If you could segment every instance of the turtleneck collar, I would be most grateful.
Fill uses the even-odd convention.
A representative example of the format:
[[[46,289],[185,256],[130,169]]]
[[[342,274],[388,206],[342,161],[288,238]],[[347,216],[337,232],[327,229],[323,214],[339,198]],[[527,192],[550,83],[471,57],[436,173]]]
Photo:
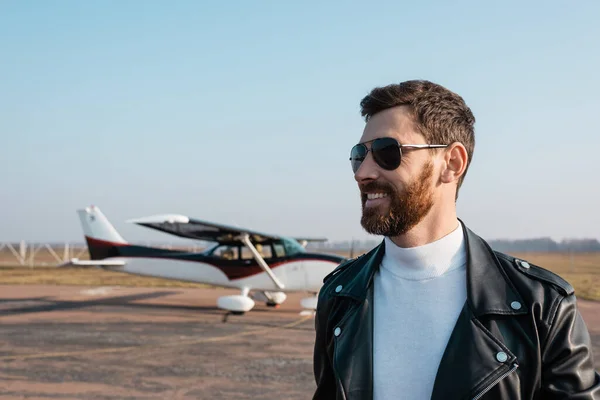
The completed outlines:
[[[403,248],[398,246],[388,237],[384,237],[385,245],[385,253],[381,263],[381,267],[401,278],[409,280],[424,280],[438,277],[448,272],[466,266],[466,250],[464,241],[462,224],[458,223],[457,228],[449,234],[433,242],[420,246],[408,248]]]

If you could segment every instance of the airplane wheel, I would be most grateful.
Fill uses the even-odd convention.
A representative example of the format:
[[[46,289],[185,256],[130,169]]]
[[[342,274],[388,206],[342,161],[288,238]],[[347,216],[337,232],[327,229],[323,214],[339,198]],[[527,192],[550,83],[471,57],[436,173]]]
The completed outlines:
[[[268,307],[279,308],[280,306],[280,304],[273,302],[266,302],[266,304]]]
[[[223,317],[222,322],[226,323],[230,315],[243,315],[246,313],[242,311],[229,311],[223,315]]]

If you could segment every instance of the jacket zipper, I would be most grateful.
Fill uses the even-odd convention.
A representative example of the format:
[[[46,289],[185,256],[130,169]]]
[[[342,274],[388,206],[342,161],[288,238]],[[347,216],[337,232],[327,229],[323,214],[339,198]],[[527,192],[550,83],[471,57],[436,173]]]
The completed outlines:
[[[491,383],[482,391],[475,396],[472,400],[478,400],[494,386],[507,376],[511,374],[513,372],[518,368],[518,364],[516,362],[511,369],[502,375]]]

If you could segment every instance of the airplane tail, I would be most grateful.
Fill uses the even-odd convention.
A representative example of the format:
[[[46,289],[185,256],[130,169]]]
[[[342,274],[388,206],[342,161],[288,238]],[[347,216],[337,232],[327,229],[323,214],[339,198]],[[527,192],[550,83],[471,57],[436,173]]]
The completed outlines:
[[[108,220],[98,207],[92,206],[77,210],[84,233],[90,255],[91,260],[98,260],[110,257],[119,256],[118,247],[128,245],[127,241],[122,237]]]

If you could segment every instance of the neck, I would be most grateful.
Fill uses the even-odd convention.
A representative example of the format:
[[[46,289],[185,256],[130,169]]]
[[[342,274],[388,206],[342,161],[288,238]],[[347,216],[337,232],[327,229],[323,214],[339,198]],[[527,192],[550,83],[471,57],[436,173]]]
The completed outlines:
[[[459,223],[455,209],[441,213],[432,210],[422,221],[405,234],[398,236],[390,237],[391,241],[398,246],[406,248],[421,246],[434,242],[446,236],[457,228]]]
[[[384,258],[381,265],[395,275],[403,279],[416,281],[429,279],[441,276],[450,271],[464,266],[466,255],[464,245],[463,229],[459,223],[455,230],[447,235],[436,241],[420,246],[407,248],[398,246],[391,242],[390,237],[385,237],[385,249]]]

